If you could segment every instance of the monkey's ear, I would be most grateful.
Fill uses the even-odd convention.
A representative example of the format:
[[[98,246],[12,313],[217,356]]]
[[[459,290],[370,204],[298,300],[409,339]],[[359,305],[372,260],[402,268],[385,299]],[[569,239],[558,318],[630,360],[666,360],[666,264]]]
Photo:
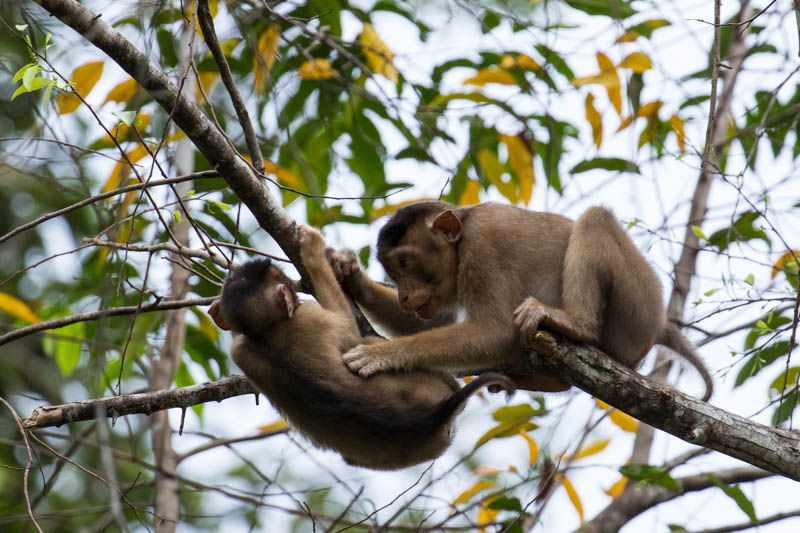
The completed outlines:
[[[294,300],[292,292],[286,285],[281,283],[277,285],[277,291],[276,295],[280,309],[284,312],[287,318],[292,318],[294,311]]]
[[[208,309],[208,313],[219,328],[226,331],[231,329],[231,328],[224,319],[222,315],[221,308],[221,304],[219,299],[214,301],[210,308]]]
[[[450,243],[454,243],[459,241],[461,237],[462,222],[453,210],[446,210],[435,217],[433,221],[432,227],[434,231],[440,234]]]

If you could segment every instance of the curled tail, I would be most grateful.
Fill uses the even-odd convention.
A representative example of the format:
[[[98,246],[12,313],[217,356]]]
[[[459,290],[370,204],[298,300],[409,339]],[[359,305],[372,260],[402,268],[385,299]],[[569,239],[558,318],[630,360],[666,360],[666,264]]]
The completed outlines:
[[[486,372],[472,380],[463,387],[454,393],[438,407],[435,417],[440,421],[450,420],[461,409],[468,398],[482,387],[490,385],[496,385],[505,390],[508,395],[514,394],[516,388],[512,380],[506,376],[502,374],[494,372]]]
[[[711,396],[713,391],[713,380],[706,366],[696,351],[692,344],[680,331],[676,325],[670,322],[664,329],[656,342],[669,348],[676,352],[686,359],[698,372],[705,383],[706,391],[704,395],[701,399],[706,402]]]

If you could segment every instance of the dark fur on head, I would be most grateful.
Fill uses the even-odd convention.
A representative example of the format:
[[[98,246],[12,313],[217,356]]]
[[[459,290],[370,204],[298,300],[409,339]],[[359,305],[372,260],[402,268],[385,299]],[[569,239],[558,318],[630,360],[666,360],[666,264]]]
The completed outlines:
[[[271,324],[264,321],[273,314],[274,306],[272,302],[264,302],[261,292],[268,283],[283,283],[291,289],[291,281],[281,270],[274,266],[269,258],[261,258],[248,261],[234,268],[224,283],[221,299],[222,303],[223,316],[233,329],[240,331],[249,338],[257,339],[263,336]],[[295,308],[298,304],[297,296],[292,291]]]
[[[378,238],[378,257],[381,258],[392,249],[397,246],[404,236],[409,227],[413,226],[418,221],[431,215],[439,213],[456,207],[448,203],[440,201],[426,201],[416,203],[400,208],[380,230]]]

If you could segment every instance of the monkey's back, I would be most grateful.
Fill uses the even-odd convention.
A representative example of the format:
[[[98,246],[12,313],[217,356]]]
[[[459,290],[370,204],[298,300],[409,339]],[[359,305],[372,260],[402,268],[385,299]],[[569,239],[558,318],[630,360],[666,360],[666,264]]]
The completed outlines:
[[[308,301],[296,309],[292,328],[276,328],[257,343],[241,338],[242,347],[234,346],[233,359],[244,372],[294,428],[305,435],[318,446],[338,451],[352,464],[379,469],[397,469],[435,458],[447,448],[452,438],[452,412],[443,417],[438,414],[440,408],[460,387],[447,373],[428,371],[398,372],[383,373],[364,379],[350,372],[342,360],[342,353],[360,343],[361,338],[353,333],[349,323],[343,317]],[[239,353],[244,350],[260,355],[256,364]]]

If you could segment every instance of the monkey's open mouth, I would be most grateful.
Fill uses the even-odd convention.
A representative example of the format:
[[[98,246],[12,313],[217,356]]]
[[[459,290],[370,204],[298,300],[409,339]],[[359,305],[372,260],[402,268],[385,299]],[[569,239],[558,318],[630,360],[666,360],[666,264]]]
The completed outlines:
[[[434,302],[434,298],[432,295],[431,298],[415,310],[418,317],[426,320],[432,318],[436,311],[437,307]]]

